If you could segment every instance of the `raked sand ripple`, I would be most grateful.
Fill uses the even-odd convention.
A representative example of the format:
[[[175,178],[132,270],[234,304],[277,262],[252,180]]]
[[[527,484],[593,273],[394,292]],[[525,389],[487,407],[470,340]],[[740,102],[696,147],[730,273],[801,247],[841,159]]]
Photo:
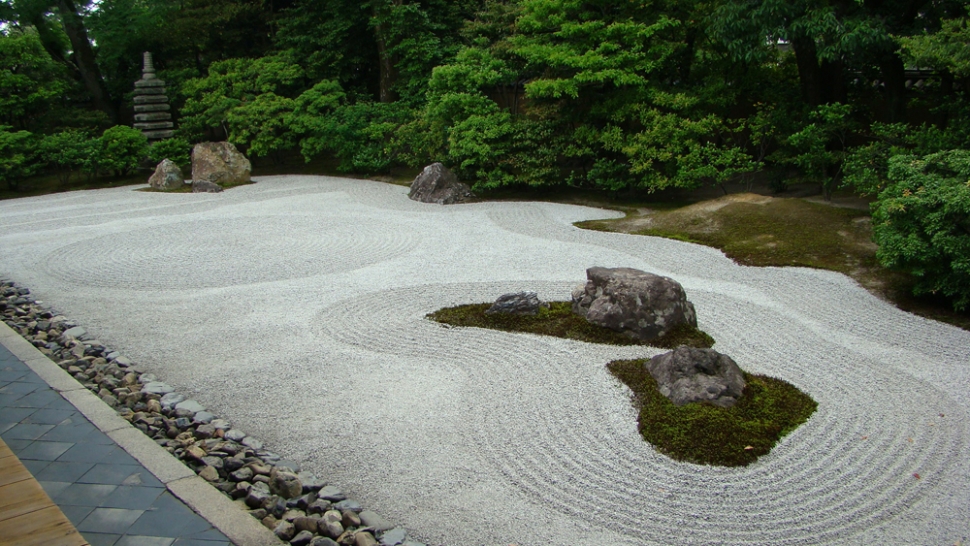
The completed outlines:
[[[613,214],[593,209],[541,203],[494,203],[441,207],[407,201],[406,188],[328,177],[286,176],[212,195],[154,194],[120,188],[0,202],[0,273],[31,288],[34,294],[155,374],[328,480],[431,544],[951,544],[970,539],[970,333],[898,311],[873,297],[842,275],[805,269],[739,267],[714,249],[661,239],[578,230],[571,222]],[[628,390],[604,370],[607,360],[655,355],[656,349],[604,347],[570,341],[437,325],[424,316],[442,306],[491,300],[506,292],[531,288],[545,299],[565,299],[592,265],[637,267],[681,280],[698,311],[699,323],[744,369],[786,379],[819,402],[816,414],[766,456],[747,468],[724,469],[679,463],[658,454],[638,436]]]

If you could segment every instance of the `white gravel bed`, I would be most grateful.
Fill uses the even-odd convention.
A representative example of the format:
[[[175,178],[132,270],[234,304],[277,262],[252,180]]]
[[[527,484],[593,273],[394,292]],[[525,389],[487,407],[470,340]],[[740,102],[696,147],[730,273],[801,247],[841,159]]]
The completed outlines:
[[[717,250],[670,240],[579,230],[571,222],[615,215],[598,209],[534,202],[484,203],[443,207],[409,201],[406,188],[374,182],[315,176],[276,176],[218,194],[160,194],[126,188],[68,193],[0,202],[0,275],[29,287],[36,298],[76,321],[100,340],[289,458],[430,544],[468,545],[775,544],[955,544],[970,540],[970,332],[910,315],[875,298],[841,274],[797,268],[752,268],[735,265]],[[442,306],[493,300],[505,292],[535,289],[544,300],[565,300],[591,266],[639,268],[679,280],[696,306],[699,324],[744,370],[785,378],[820,403],[812,418],[754,465],[730,469],[679,463],[660,455],[638,435],[629,391],[604,369],[608,360],[658,354],[654,349],[607,347],[536,336],[443,327],[424,317]]]

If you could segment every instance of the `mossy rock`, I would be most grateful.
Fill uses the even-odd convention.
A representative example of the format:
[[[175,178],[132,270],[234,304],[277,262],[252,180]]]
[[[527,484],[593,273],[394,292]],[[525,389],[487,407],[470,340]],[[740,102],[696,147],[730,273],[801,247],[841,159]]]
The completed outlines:
[[[708,348],[714,345],[714,340],[709,335],[693,326],[683,325],[661,337],[645,343],[609,329],[590,323],[585,319],[572,311],[571,302],[551,302],[548,308],[541,309],[537,315],[486,314],[485,311],[493,304],[489,303],[463,305],[441,309],[427,315],[432,320],[453,326],[485,328],[513,332],[525,332],[595,343],[618,345],[646,345],[662,348],[673,348],[683,345],[700,348]]]

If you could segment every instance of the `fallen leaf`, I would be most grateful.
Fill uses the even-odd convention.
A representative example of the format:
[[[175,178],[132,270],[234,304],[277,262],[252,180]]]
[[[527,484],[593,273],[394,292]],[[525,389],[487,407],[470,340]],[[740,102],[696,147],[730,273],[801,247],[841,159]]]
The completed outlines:
[[[749,445],[745,447],[744,446],[744,450],[753,450],[754,448],[755,447]]]
[[[867,440],[868,438],[867,434],[866,436],[862,436],[861,439],[862,440]]]
[[[940,417],[942,418],[946,416],[942,413],[940,413],[939,416]]]
[[[908,438],[907,441],[911,443],[915,442],[914,441],[912,438]]]
[[[920,475],[918,474],[920,473],[914,473],[913,476],[917,479],[921,479]]]

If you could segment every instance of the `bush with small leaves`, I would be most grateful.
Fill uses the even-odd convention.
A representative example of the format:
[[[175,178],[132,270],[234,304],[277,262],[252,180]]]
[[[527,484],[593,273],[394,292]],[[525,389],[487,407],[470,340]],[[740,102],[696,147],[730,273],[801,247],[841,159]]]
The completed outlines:
[[[146,156],[148,149],[147,139],[141,131],[130,127],[118,125],[107,129],[98,140],[97,153],[99,169],[110,170],[119,176],[124,176],[133,171]]]
[[[182,167],[189,165],[191,161],[191,144],[183,138],[178,137],[176,138],[171,138],[155,142],[150,145],[148,151],[148,157],[152,163],[156,165],[165,159],[169,159]]]

